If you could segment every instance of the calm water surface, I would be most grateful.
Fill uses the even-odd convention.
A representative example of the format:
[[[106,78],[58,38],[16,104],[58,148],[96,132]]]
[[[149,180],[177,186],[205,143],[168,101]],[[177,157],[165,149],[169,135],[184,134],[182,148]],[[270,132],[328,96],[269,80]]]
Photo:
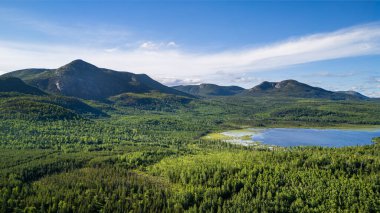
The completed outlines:
[[[259,141],[265,144],[289,147],[290,146],[315,146],[336,147],[351,146],[372,144],[371,143],[372,138],[380,136],[380,129],[364,130],[351,130],[329,129],[310,129],[288,128],[272,128],[268,129],[261,129],[251,137],[253,141]]]

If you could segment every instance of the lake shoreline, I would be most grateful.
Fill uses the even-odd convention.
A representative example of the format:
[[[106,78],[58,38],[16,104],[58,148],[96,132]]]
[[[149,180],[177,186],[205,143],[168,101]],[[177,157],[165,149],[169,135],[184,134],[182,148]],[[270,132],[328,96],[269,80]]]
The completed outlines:
[[[307,128],[303,127],[291,127],[249,128],[230,130],[217,133],[211,133],[201,138],[203,139],[212,140],[219,140],[234,144],[239,144],[245,146],[275,147],[304,146],[340,147],[347,146],[364,145],[368,145],[372,143],[372,138],[379,137],[380,135],[380,126],[367,126],[367,125],[360,128],[354,128],[351,125],[350,128],[345,127],[338,128],[334,127],[328,128],[317,128],[311,127]],[[281,137],[281,134],[285,134],[285,137]],[[302,139],[302,134],[306,138]],[[271,135],[267,135],[269,131]],[[315,130],[321,130],[319,131],[313,131]],[[269,138],[271,142],[268,142]],[[272,138],[277,137],[279,138]]]

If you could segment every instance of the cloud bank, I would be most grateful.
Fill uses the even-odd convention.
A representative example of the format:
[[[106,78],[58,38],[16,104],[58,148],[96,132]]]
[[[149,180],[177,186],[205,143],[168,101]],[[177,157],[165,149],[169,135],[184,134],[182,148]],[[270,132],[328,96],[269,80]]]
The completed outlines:
[[[166,77],[190,77],[194,75],[210,75],[218,72],[231,73],[240,73],[270,70],[292,65],[325,60],[358,56],[380,54],[380,23],[358,26],[333,32],[305,36],[291,39],[260,47],[228,50],[222,52],[206,53],[194,53],[181,50],[174,41],[166,42],[159,42],[147,41],[140,44],[135,48],[106,48],[64,44],[53,44],[0,41],[1,72],[28,67],[37,67],[46,66],[55,67],[63,64],[73,59],[80,58],[87,60],[100,66],[110,67],[120,70],[124,70]]]
[[[28,40],[18,41],[0,38],[0,74],[19,69],[37,67],[56,68],[78,58],[82,59],[101,67],[111,68],[117,70],[148,74],[169,85],[182,84],[193,84],[206,82],[210,79],[231,77],[230,83],[255,82],[259,79],[246,77],[246,74],[280,69],[289,66],[327,60],[369,55],[380,55],[380,23],[374,23],[347,28],[332,32],[315,34],[297,37],[257,47],[229,49],[219,52],[194,52],[184,49],[185,45],[179,45],[174,41],[133,41],[127,42],[121,39],[115,42],[83,43],[83,37],[88,37],[88,30],[79,30],[75,27],[71,28],[59,26],[54,27],[51,23],[36,24],[36,20],[22,23],[48,35],[65,36],[73,40],[72,35],[78,35],[77,42],[68,42],[68,39],[55,39],[63,42],[45,42]],[[93,31],[95,39],[108,41],[113,37],[127,38],[128,33],[124,31],[119,32],[116,30],[106,33],[98,29]],[[70,33],[56,34],[58,28]],[[20,24],[23,20],[17,20]]]

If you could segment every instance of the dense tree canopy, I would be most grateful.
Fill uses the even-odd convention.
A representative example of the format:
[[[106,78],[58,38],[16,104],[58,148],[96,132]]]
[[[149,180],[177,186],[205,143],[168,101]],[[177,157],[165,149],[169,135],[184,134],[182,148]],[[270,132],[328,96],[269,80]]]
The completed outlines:
[[[285,148],[273,150],[261,147],[235,145],[218,140],[202,140],[207,133],[248,126],[267,126],[348,127],[380,124],[380,103],[371,101],[331,101],[304,99],[280,99],[229,97],[200,100],[164,99],[147,95],[134,96],[132,102],[125,102],[126,96],[116,97],[108,102],[66,100],[42,97],[25,97],[15,100],[15,94],[0,95],[0,159],[0,208],[2,212],[184,212],[380,212],[380,145],[377,137],[372,145],[340,148],[302,147]],[[81,112],[79,105],[89,107],[86,112]],[[141,106],[140,101],[148,101],[149,105]]]

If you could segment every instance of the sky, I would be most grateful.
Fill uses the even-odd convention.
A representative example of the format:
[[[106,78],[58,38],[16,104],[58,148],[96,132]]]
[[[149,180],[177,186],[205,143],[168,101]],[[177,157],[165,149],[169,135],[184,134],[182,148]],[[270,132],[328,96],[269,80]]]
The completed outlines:
[[[129,1],[113,0],[109,1],[69,0],[0,0],[0,74],[24,68],[57,68],[76,59],[82,59],[97,66],[136,73],[144,73],[169,86],[184,84],[214,83],[221,85],[235,85],[250,88],[264,81],[277,81],[293,79],[312,85],[335,91],[344,90],[354,90],[371,97],[380,97],[380,1],[204,1]]]

